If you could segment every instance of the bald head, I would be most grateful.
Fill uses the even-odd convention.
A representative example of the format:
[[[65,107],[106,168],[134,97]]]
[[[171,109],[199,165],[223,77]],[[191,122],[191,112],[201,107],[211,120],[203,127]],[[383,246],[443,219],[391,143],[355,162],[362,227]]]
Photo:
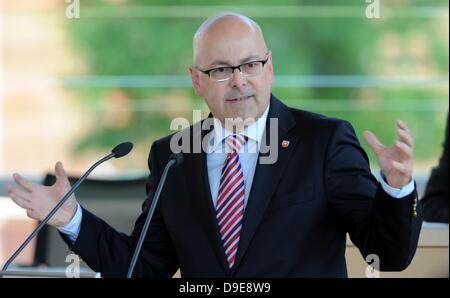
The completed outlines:
[[[264,39],[262,31],[258,24],[254,21],[246,16],[235,13],[223,13],[211,17],[202,23],[195,33],[193,40],[193,59],[194,65],[201,65],[204,56],[208,54],[207,51],[213,46],[219,44],[216,42],[220,41],[220,45],[226,44],[230,44],[230,47],[233,46],[233,41],[240,39],[246,39],[253,44],[263,52],[267,52],[267,48]]]
[[[213,116],[223,123],[226,118],[237,119],[258,119],[269,105],[271,89],[274,78],[271,53],[267,49],[261,29],[254,21],[243,15],[232,13],[223,13],[207,19],[199,28],[195,34],[193,41],[193,64],[189,69],[194,89],[197,95],[204,98]],[[229,67],[233,67],[231,76],[218,80],[217,76],[222,72],[230,71]],[[235,70],[238,65],[239,72]]]

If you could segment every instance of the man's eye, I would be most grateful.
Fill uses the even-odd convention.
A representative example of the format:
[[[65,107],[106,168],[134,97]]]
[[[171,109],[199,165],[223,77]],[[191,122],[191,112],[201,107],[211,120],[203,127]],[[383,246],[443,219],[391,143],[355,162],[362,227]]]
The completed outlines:
[[[223,67],[221,68],[217,68],[213,71],[218,72],[225,72],[227,68]]]
[[[245,65],[249,68],[252,68],[256,66],[256,63],[254,62],[250,62]]]

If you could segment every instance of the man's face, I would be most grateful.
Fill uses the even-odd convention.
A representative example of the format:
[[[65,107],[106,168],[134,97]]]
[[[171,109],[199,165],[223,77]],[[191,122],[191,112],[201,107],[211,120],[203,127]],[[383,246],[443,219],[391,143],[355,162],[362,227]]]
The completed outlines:
[[[215,81],[211,78],[194,67],[190,68],[191,77],[197,95],[204,98],[213,116],[224,122],[226,118],[240,118],[244,120],[248,118],[256,119],[263,113],[267,106],[270,99],[271,85],[274,80],[272,64],[272,58],[256,33],[250,30],[242,30],[239,32],[226,32],[223,34],[208,34],[201,42],[198,48],[198,53],[195,66],[203,70],[224,66],[236,66],[246,62],[268,59],[261,73],[255,76],[243,76],[236,68],[230,80],[219,82]]]

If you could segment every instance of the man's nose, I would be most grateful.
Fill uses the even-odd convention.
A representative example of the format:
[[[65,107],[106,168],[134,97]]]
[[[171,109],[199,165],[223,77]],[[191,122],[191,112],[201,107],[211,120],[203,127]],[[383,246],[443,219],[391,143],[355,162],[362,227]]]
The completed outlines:
[[[230,80],[230,84],[233,86],[239,86],[246,85],[246,77],[243,76],[240,70],[236,68],[237,69],[234,69],[232,76]]]

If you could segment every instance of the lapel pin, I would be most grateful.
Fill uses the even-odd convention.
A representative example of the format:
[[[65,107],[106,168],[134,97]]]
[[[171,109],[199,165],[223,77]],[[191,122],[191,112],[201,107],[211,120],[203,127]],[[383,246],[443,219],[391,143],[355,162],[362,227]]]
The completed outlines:
[[[287,140],[283,140],[281,144],[281,145],[283,148],[287,148],[288,147],[290,142]]]

